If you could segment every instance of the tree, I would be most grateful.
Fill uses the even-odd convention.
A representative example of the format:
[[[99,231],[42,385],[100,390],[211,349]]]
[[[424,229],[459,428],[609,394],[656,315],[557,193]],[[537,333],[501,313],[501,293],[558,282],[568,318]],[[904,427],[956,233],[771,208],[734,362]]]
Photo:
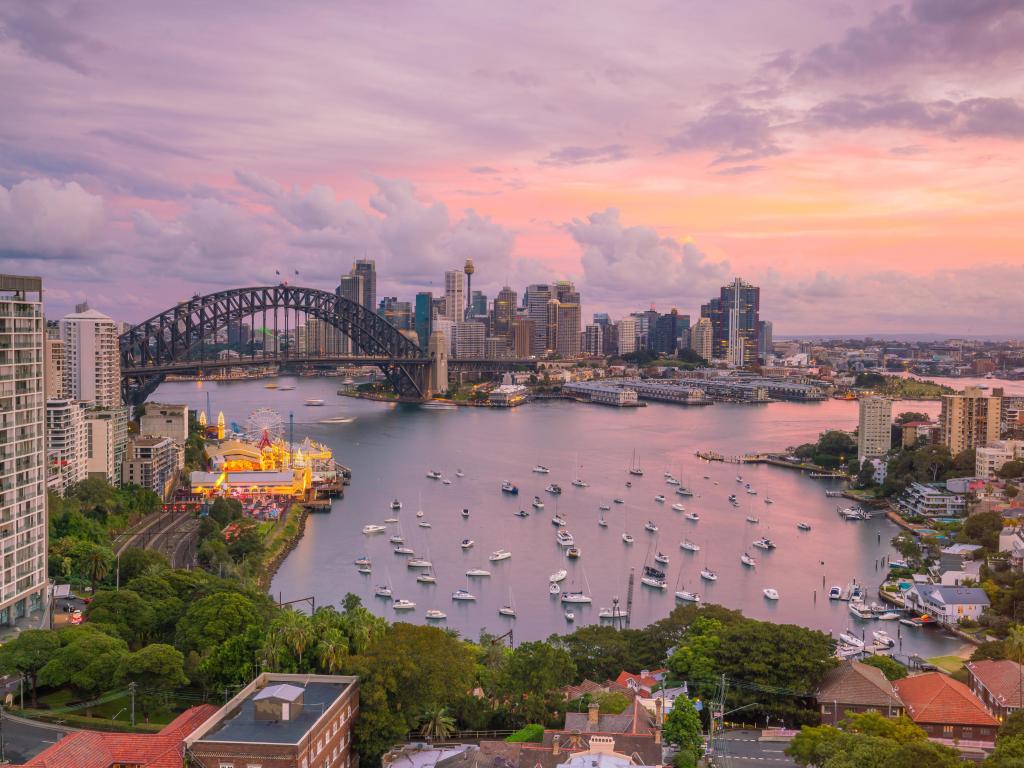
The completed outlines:
[[[996,471],[996,475],[1002,479],[1010,479],[1021,478],[1024,474],[1024,459],[1015,459],[1005,463],[1000,469]]]
[[[684,697],[678,697],[674,702],[671,710],[665,718],[663,729],[663,736],[666,741],[679,747],[681,752],[687,752],[695,758],[699,758],[703,750],[703,737],[700,717],[693,704],[690,700]]]
[[[425,709],[421,717],[420,734],[429,741],[446,741],[455,730],[455,721],[445,706],[434,705]]]
[[[87,609],[87,615],[90,621],[96,622],[116,627],[119,635],[133,647],[139,647],[151,637],[156,625],[156,614],[152,606],[135,592],[127,588],[116,591],[112,590],[102,590],[97,592],[92,602]]]
[[[963,542],[981,545],[991,552],[998,551],[998,539],[1003,526],[1001,513],[993,511],[972,514],[964,521],[959,538]]]
[[[24,631],[13,639],[0,646],[0,671],[4,674],[19,673],[24,675],[30,684],[31,703],[34,708],[37,703],[37,675],[60,647],[60,640],[57,633],[49,630],[30,629]]]
[[[118,673],[119,677],[137,684],[141,692],[140,698],[147,723],[155,702],[161,699],[166,689],[173,689],[187,685],[189,681],[183,672],[184,658],[182,653],[172,646],[164,644],[151,644],[123,658]]]
[[[895,420],[894,420],[897,425],[902,425],[911,422],[926,422],[930,421],[929,416],[925,413],[909,411],[910,412],[902,412],[896,416]]]
[[[676,651],[669,659],[668,665],[675,676],[687,681],[693,691],[705,690],[713,686],[716,679],[716,655],[720,645],[723,625],[719,620],[700,616],[693,623],[685,634]]]
[[[95,547],[86,555],[85,562],[86,571],[93,592],[95,592],[97,584],[109,575],[113,558],[111,552],[105,548],[99,547]]]
[[[855,481],[858,488],[867,488],[875,484],[874,478],[875,468],[873,463],[869,459],[865,459],[859,467]]]
[[[122,661],[129,654],[127,644],[122,638],[108,635],[88,625],[61,629],[58,633],[62,646],[39,671],[39,684],[46,686],[59,686],[70,685],[80,697],[91,698],[99,693],[117,686],[121,679],[119,675]]]
[[[1018,735],[1007,737],[1000,736],[997,740],[993,752],[983,763],[984,768],[1019,768],[1024,765],[1024,735]]]
[[[123,551],[118,559],[120,580],[123,584],[150,570],[170,569],[170,564],[167,558],[161,553],[154,550],[145,550],[133,547]]]
[[[997,740],[1009,739],[1015,737],[1024,737],[1024,710],[1014,710],[1005,720],[1000,726],[997,733]]]
[[[887,718],[878,713],[853,714],[840,723],[840,728],[829,726],[804,727],[793,739],[785,752],[800,765],[812,765],[821,768],[913,768],[920,765],[927,765],[931,768],[956,768],[962,764],[958,750],[929,742],[925,732],[906,717]]]
[[[233,592],[218,592],[200,599],[190,605],[178,624],[174,645],[184,653],[194,650],[201,654],[262,621],[255,603],[243,595]]]
[[[501,687],[505,695],[512,696],[546,693],[569,683],[574,679],[576,672],[572,659],[566,651],[543,641],[522,643],[513,650],[506,663]]]
[[[889,681],[905,678],[908,674],[907,669],[897,661],[889,657],[878,655],[872,655],[865,659],[862,663],[880,669]]]

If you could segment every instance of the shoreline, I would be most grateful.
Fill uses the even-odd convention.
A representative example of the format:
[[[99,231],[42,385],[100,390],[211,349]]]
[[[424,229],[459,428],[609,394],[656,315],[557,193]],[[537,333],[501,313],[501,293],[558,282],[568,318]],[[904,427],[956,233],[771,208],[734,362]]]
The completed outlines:
[[[304,535],[307,521],[310,513],[305,507],[299,504],[294,504],[289,507],[287,515],[282,525],[286,529],[291,522],[290,518],[293,514],[297,515],[296,522],[296,530],[290,536],[283,533],[273,541],[271,545],[283,542],[279,550],[273,554],[265,561],[263,570],[258,580],[258,585],[261,590],[269,594],[272,581],[288,556],[295,548]]]

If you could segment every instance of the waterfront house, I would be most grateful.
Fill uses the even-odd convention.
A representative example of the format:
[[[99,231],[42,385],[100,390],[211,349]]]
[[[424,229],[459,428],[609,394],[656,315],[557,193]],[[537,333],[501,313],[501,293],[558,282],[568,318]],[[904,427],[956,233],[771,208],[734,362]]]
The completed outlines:
[[[903,491],[896,499],[896,505],[901,513],[906,517],[950,518],[964,516],[966,508],[966,497],[962,494],[950,492],[943,484],[926,484],[914,482]]]
[[[968,676],[968,686],[993,716],[1002,723],[1008,716],[1022,707],[1022,683],[1024,672],[1020,664],[1010,659],[968,662],[965,666]]]
[[[904,707],[891,683],[879,669],[855,660],[846,660],[828,672],[816,692],[816,698],[823,725],[836,725],[850,713],[878,712],[888,717],[896,717],[904,713]]]
[[[948,586],[915,583],[906,593],[905,600],[908,609],[931,616],[939,623],[948,626],[955,626],[963,619],[977,620],[991,603],[983,589],[976,587]]]
[[[968,561],[973,560],[974,553],[982,549],[981,545],[974,544],[956,543],[952,545],[944,548],[940,552],[938,569],[939,575],[949,571],[958,571],[963,570],[964,564]]]
[[[894,681],[893,685],[911,720],[926,732],[930,740],[951,746],[992,748],[999,723],[967,686],[940,672],[930,672]]]

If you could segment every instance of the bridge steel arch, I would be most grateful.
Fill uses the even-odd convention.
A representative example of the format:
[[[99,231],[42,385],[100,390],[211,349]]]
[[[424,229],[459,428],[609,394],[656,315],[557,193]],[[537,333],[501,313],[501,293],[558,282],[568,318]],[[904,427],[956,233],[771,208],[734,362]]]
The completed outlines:
[[[181,370],[181,362],[195,360],[209,365],[209,360],[196,359],[197,352],[201,355],[205,342],[232,324],[278,312],[302,313],[330,324],[351,341],[356,354],[367,357],[366,363],[377,365],[400,397],[420,401],[430,395],[428,383],[430,360],[424,351],[384,318],[358,303],[322,290],[282,285],[232,289],[203,296],[197,295],[170,308],[129,329],[119,339],[123,398],[126,404],[141,405],[172,370]],[[289,358],[279,355],[274,358],[284,363]]]

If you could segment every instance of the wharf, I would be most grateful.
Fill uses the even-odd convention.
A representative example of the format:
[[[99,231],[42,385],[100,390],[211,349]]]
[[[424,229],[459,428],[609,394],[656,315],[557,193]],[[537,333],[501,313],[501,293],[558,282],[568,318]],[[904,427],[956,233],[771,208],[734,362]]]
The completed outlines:
[[[843,473],[823,472],[817,465],[793,462],[780,458],[778,454],[747,454],[727,456],[719,452],[706,450],[699,450],[694,453],[698,458],[708,461],[714,461],[735,464],[756,464],[760,463],[797,470],[809,473],[809,477],[817,479],[833,479],[846,480],[850,477]]]

